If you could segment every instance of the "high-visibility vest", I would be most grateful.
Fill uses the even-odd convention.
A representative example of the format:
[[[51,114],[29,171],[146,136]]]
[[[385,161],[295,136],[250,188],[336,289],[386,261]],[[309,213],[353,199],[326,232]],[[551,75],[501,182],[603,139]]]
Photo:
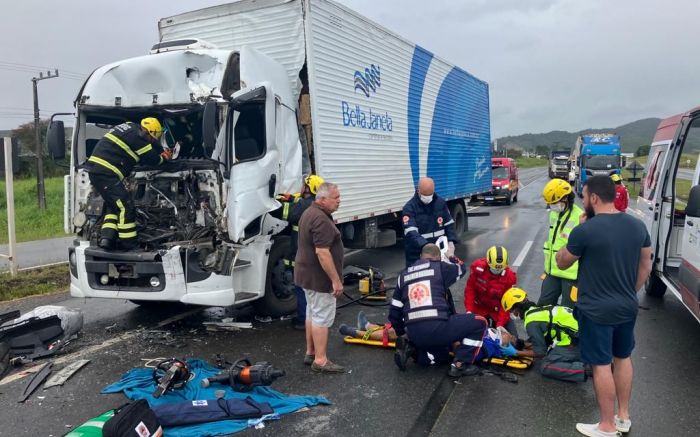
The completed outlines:
[[[548,346],[551,346],[556,341],[556,346],[568,346],[572,344],[572,339],[578,339],[578,322],[574,317],[572,309],[564,306],[553,306],[550,305],[541,307],[533,307],[526,311],[523,320],[526,330],[528,323],[539,322],[548,324],[547,331],[545,335],[545,339]]]
[[[552,276],[576,281],[578,273],[578,260],[566,270],[559,269],[556,262],[556,254],[558,250],[567,245],[569,236],[574,228],[578,225],[580,216],[584,211],[575,205],[571,209],[561,213],[552,210],[549,215],[549,230],[548,237],[544,244],[544,272]]]

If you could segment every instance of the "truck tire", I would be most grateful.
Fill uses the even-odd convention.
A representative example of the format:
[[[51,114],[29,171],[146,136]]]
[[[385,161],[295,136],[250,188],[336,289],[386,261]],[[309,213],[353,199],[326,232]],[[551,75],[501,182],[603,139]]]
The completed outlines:
[[[468,230],[468,218],[463,205],[461,201],[455,203],[450,206],[450,213],[455,223],[455,232],[459,238]]]
[[[505,201],[506,205],[510,206],[512,204],[513,200],[513,196],[511,191],[508,191],[508,193]]]
[[[652,272],[647,280],[645,284],[645,290],[646,294],[652,297],[660,298],[663,297],[667,289],[666,285],[664,283],[655,272]]]
[[[255,302],[255,309],[259,314],[274,317],[278,317],[293,313],[296,309],[297,304],[296,300],[295,287],[293,283],[293,279],[289,274],[284,263],[284,257],[288,250],[292,239],[288,236],[278,236],[274,241],[273,245],[270,250],[267,267],[265,287],[265,292],[264,296]]]
[[[519,189],[517,189],[515,193],[515,196],[513,198],[513,202],[517,202],[518,200]]]

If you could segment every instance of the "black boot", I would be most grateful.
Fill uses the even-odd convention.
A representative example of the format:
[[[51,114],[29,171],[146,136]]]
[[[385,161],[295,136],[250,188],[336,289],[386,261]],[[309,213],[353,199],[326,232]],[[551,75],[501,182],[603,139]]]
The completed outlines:
[[[107,238],[101,238],[98,243],[99,247],[105,250],[113,250],[115,246],[115,244],[114,240]]]
[[[448,371],[448,376],[452,377],[471,376],[480,374],[480,369],[476,366],[472,364],[467,364],[460,361],[454,361],[451,365]]]
[[[405,371],[407,362],[409,358],[415,353],[415,349],[410,343],[407,337],[403,336],[397,338],[395,345],[395,350],[394,359],[395,363],[401,371]]]

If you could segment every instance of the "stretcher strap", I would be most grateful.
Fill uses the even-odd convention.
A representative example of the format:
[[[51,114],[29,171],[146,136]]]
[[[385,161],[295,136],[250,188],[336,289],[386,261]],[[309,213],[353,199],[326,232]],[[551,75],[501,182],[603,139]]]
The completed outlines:
[[[383,327],[383,332],[382,343],[384,347],[387,347],[389,343],[388,334],[389,329],[391,329],[392,325],[391,323],[385,323]]]

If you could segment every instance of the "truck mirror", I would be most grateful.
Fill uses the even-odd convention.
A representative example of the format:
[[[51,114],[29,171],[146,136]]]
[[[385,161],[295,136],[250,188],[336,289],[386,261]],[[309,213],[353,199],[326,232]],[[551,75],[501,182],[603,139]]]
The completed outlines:
[[[700,185],[696,185],[691,188],[689,195],[687,206],[685,210],[687,216],[698,218],[700,218]]]
[[[231,106],[234,110],[238,110],[246,103],[256,101],[264,101],[267,95],[267,91],[265,86],[260,86],[250,91],[240,91],[235,94],[231,102]]]
[[[210,100],[205,103],[202,121],[202,137],[204,150],[208,155],[212,154],[215,148],[219,128],[218,121],[218,109],[217,102]]]
[[[53,160],[60,160],[65,158],[66,143],[65,142],[65,130],[63,121],[51,121],[48,128],[47,135],[48,150],[50,155]]]

